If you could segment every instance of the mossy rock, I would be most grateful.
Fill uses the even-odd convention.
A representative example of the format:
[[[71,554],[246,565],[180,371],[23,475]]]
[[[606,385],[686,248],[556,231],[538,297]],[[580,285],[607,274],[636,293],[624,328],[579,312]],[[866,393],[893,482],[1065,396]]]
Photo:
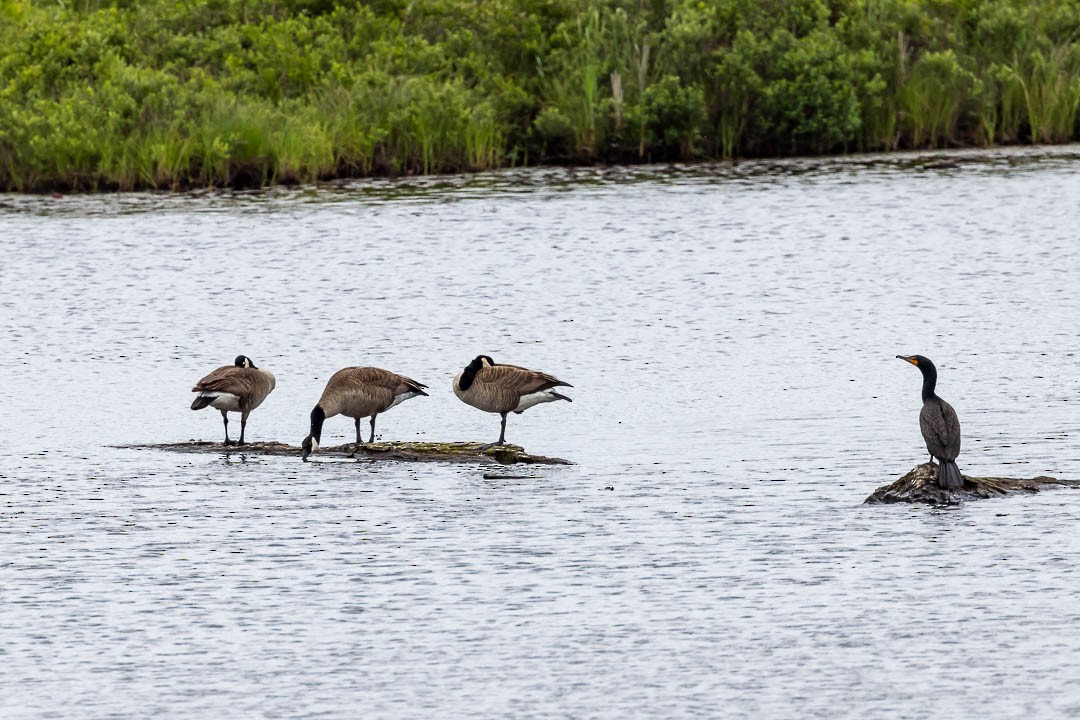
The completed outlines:
[[[367,444],[350,443],[338,446],[322,447],[308,459],[316,460],[321,457],[343,457],[393,461],[418,462],[474,462],[478,463],[572,465],[565,459],[527,454],[521,446],[513,445],[494,446],[483,450],[483,443],[455,442],[425,442],[383,442]],[[188,442],[141,445],[113,446],[128,449],[148,449],[190,453],[239,454],[301,457],[302,451],[300,447],[277,442],[254,442],[239,446],[235,445],[225,446],[219,442],[199,441],[193,440]]]
[[[937,486],[937,465],[930,463],[925,463],[917,466],[896,481],[877,489],[865,500],[865,504],[912,503],[922,503],[944,505],[957,504],[963,501],[999,497],[1019,493],[1034,493],[1047,486],[1080,487],[1080,481],[1059,479],[1043,476],[1027,479],[992,477],[981,478],[964,475],[964,487],[959,489],[948,490]]]

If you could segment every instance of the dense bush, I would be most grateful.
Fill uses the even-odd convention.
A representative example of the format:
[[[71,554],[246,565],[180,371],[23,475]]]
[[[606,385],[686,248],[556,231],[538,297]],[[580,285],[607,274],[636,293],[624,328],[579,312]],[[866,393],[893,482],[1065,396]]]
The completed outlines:
[[[34,190],[255,185],[354,175],[453,172],[546,162],[643,161],[1077,140],[1080,136],[1080,4],[1073,0],[450,0],[114,0],[0,0],[0,189]]]

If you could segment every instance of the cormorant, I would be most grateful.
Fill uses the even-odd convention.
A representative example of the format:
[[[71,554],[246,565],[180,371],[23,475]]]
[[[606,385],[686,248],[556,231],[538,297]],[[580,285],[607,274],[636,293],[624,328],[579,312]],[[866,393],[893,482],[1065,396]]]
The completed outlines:
[[[920,413],[920,427],[927,449],[932,457],[939,460],[937,482],[939,487],[947,489],[958,489],[963,487],[964,481],[959,469],[955,462],[961,448],[961,432],[959,420],[953,407],[936,395],[937,370],[932,361],[922,355],[906,356],[895,356],[912,364],[919,368],[923,376],[922,398],[924,403]]]

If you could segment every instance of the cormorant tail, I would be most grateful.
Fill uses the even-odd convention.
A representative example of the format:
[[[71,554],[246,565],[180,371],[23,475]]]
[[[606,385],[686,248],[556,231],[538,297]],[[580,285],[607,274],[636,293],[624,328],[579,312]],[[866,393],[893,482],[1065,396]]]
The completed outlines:
[[[946,489],[960,489],[964,486],[964,481],[960,471],[955,461],[947,461],[939,460],[937,482],[940,487]]]
[[[200,395],[196,397],[191,405],[191,410],[199,410],[208,406],[216,399],[214,396]]]

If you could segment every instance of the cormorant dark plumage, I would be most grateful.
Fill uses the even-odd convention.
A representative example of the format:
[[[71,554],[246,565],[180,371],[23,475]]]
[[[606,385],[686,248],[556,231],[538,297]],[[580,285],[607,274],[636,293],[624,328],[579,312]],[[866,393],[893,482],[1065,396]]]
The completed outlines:
[[[947,489],[958,489],[963,487],[964,481],[955,460],[959,453],[961,445],[961,429],[957,415],[952,406],[936,395],[937,370],[933,363],[922,355],[906,356],[897,355],[896,357],[912,364],[919,368],[923,376],[922,398],[923,406],[920,415],[920,427],[927,449],[932,457],[939,461],[937,480],[938,486]]]

